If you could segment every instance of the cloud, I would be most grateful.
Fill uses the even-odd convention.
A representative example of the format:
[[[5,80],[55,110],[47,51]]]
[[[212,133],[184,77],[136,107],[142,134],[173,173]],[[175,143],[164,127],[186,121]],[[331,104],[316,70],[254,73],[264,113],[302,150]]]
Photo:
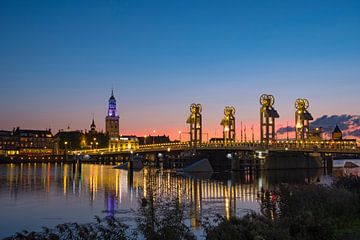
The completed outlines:
[[[288,132],[290,133],[295,131],[295,127],[291,127],[289,126],[288,128],[286,127],[279,128],[277,131],[278,134],[284,134]]]
[[[344,114],[342,115],[325,115],[321,117],[316,119],[310,123],[310,127],[313,128],[322,127],[324,131],[324,135],[327,137],[330,137],[332,132],[337,124],[342,131],[344,137],[360,138],[360,115],[350,115]],[[278,134],[285,134],[288,129],[289,133],[296,131],[294,126],[289,126],[287,130],[287,127],[279,128],[277,131]]]

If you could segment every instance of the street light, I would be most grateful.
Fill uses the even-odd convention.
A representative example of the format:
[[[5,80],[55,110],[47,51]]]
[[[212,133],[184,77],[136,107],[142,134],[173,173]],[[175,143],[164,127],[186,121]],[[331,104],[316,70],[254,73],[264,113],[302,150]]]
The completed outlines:
[[[66,141],[64,142],[65,148],[65,160],[67,160],[67,148],[68,142]]]
[[[178,134],[179,132],[179,142],[181,142],[181,133],[182,133],[179,129]]]

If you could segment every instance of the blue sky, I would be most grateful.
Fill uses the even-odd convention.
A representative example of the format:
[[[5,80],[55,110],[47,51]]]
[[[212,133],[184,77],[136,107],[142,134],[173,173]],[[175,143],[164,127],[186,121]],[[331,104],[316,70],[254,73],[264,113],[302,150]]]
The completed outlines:
[[[276,105],[281,117],[278,125],[293,121],[295,98],[302,97],[309,98],[311,112],[316,117],[325,114],[358,114],[360,81],[360,1],[210,1],[120,1],[112,0],[60,1],[56,0],[36,1],[1,0],[0,5],[0,79],[2,90],[0,97],[0,128],[7,129],[17,126],[29,128],[43,128],[50,127],[56,131],[69,125],[74,129],[84,129],[89,127],[93,114],[99,128],[103,130],[107,100],[113,86],[117,98],[121,120],[120,130],[124,133],[146,134],[156,128],[158,133],[169,132],[173,134],[179,130],[186,130],[185,120],[192,102],[199,102],[203,104],[205,130],[212,134],[222,131],[219,123],[226,105],[236,106],[238,119],[257,128],[259,107],[258,98],[263,93],[273,93],[276,98]]]

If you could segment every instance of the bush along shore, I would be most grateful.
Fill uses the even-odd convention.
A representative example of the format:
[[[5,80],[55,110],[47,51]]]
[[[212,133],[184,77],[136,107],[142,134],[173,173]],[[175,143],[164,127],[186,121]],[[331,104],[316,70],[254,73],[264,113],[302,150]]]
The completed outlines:
[[[310,185],[293,186],[281,185],[271,192],[263,191],[261,195],[261,214],[252,213],[240,218],[233,217],[228,220],[219,215],[216,220],[204,225],[204,234],[203,238],[211,240],[231,240],[235,239],[248,240],[333,240],[351,240],[360,239],[360,176],[346,176],[336,180],[332,186]],[[91,239],[164,239],[168,240],[187,239],[197,239],[185,222],[185,212],[186,206],[174,196],[159,196],[157,191],[150,191],[146,198],[140,200],[140,207],[136,214],[136,227],[131,228],[118,218],[108,217],[104,219],[96,218],[95,223],[85,224],[68,223],[59,225],[53,229],[44,228],[42,232],[30,232],[24,231],[4,239],[8,240],[13,239]]]

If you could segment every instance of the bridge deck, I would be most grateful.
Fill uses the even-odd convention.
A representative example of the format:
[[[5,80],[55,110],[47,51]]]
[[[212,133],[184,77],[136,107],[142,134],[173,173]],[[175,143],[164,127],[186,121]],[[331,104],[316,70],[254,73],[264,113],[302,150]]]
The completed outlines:
[[[207,143],[203,143],[193,147],[189,142],[181,142],[158,144],[139,145],[141,146],[137,149],[128,149],[124,150],[110,149],[109,148],[89,150],[75,151],[71,152],[74,154],[85,154],[98,155],[98,154],[105,155],[127,153],[149,153],[160,152],[183,151],[188,151],[193,149],[198,150],[218,150],[241,151],[275,151],[309,152],[328,153],[351,154],[360,154],[360,148],[355,142],[336,142],[332,141],[312,142],[288,141],[278,141],[267,145],[259,142],[231,142],[224,144],[223,142]]]

